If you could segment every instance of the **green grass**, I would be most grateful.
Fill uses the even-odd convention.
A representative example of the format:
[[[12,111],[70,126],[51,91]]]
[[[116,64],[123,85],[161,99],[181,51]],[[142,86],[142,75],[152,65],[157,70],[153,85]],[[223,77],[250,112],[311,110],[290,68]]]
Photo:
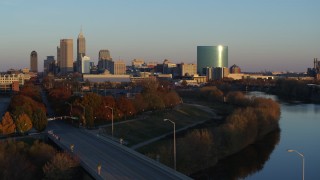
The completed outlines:
[[[172,110],[157,111],[149,115],[144,119],[125,123],[116,125],[114,125],[114,136],[117,138],[122,138],[128,143],[128,147],[148,140],[162,135],[169,132],[173,131],[173,125],[169,122],[164,122],[163,119],[170,119],[176,123],[176,129],[177,129],[196,123],[200,121],[211,119],[213,117],[212,114],[200,109],[200,108],[189,105],[184,104]],[[111,133],[111,127],[106,127],[105,130],[108,135],[112,134]]]

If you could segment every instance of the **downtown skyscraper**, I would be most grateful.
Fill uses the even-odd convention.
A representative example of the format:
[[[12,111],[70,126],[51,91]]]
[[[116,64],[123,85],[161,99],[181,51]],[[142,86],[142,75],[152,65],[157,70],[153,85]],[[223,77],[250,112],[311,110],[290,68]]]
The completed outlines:
[[[60,48],[57,49],[58,53],[59,53],[58,55],[59,59],[58,60],[60,64],[59,63],[60,69],[60,73],[62,74],[66,74],[72,72],[73,72],[73,39],[61,39],[60,42]]]
[[[77,41],[77,69],[78,72],[81,72],[82,62],[82,57],[86,56],[86,41],[82,31],[82,28],[78,36]]]
[[[30,55],[30,71],[33,72],[38,72],[38,56],[36,51],[32,51]]]

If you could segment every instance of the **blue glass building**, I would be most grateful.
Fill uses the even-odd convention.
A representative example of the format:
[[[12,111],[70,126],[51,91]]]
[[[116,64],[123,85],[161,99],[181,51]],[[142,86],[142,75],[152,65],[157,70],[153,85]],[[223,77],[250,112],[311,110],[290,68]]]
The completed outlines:
[[[197,70],[198,74],[203,75],[205,74],[205,71],[203,71],[204,68],[209,67],[219,67],[223,68],[224,67],[228,67],[228,46],[224,46],[221,45],[217,46],[197,46]]]

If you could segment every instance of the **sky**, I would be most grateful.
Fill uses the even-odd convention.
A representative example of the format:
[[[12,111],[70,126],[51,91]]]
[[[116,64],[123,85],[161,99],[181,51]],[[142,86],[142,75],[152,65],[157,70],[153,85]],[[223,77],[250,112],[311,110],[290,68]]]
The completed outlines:
[[[169,59],[175,63],[197,63],[197,46],[208,45],[223,45],[228,46],[229,56],[229,66],[236,64],[244,71],[249,72],[272,71],[286,71],[305,72],[307,68],[313,66],[313,58],[320,58],[320,1],[316,0],[230,0],[226,1],[208,0],[54,0],[0,0],[0,71],[5,71],[10,68],[19,69],[26,67],[30,69],[30,54],[34,49],[38,54],[38,70],[43,71],[43,60],[48,56],[52,55],[56,56],[56,47],[60,44],[60,39],[72,38],[74,46],[74,58],[76,58],[76,40],[81,28],[86,39],[87,55],[97,64],[99,49],[109,49],[113,60],[123,59],[128,65],[134,59],[143,58],[146,62],[155,61],[161,63],[165,59]]]

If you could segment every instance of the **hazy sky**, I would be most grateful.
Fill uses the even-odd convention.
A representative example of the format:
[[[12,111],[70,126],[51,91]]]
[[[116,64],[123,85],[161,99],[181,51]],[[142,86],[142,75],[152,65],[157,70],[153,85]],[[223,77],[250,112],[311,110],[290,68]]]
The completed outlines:
[[[56,56],[56,48],[62,38],[74,38],[74,57],[76,57],[76,39],[82,25],[87,44],[87,54],[96,64],[99,49],[109,49],[114,60],[123,59],[129,64],[133,58],[143,58],[146,62],[151,61],[161,62],[166,58],[176,63],[184,62],[189,63],[196,63],[196,45],[225,45],[229,47],[229,66],[236,64],[241,67],[243,71],[297,71],[302,72],[313,65],[313,58],[317,56],[320,60],[320,1],[316,0],[230,0],[226,1],[206,0],[54,0],[0,0],[0,71],[4,71],[10,68],[29,68],[30,54],[33,49],[38,52],[39,69],[43,71],[43,60],[50,55]]]

